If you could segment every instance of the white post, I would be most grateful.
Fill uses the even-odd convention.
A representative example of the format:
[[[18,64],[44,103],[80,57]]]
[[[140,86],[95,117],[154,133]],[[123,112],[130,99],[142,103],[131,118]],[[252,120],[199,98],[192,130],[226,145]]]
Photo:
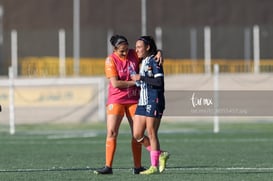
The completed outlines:
[[[2,5],[0,5],[0,64],[4,61],[3,58],[4,58],[3,55],[4,49],[3,45],[4,41],[3,32],[4,34],[3,27],[3,20],[4,10]]]
[[[155,29],[156,43],[158,49],[162,50],[163,49],[162,36],[162,28],[160,27],[156,27]]]
[[[60,77],[65,77],[66,75],[66,50],[65,41],[66,43],[65,38],[65,31],[64,29],[60,29],[59,32],[59,71]]]
[[[14,77],[14,72],[12,71],[14,71],[13,67],[9,67],[9,115],[10,119],[9,120],[10,129],[10,133],[12,136],[15,132],[15,115],[14,106],[15,108],[14,103],[14,85],[13,81]]]
[[[146,13],[146,0],[141,0],[141,24],[142,32],[141,30],[142,35],[146,35],[147,34],[146,21],[147,16]]]
[[[195,28],[191,28],[190,31],[190,58],[193,60],[197,60],[197,30]]]
[[[78,76],[80,71],[80,0],[74,0],[73,3],[73,47],[74,65],[74,75]]]
[[[16,30],[12,30],[11,33],[11,65],[13,69],[13,77],[17,77],[18,73],[17,71],[18,67],[18,45],[17,36],[17,32]]]
[[[250,67],[251,51],[251,32],[250,28],[245,28],[244,31],[244,57],[245,67],[245,71],[248,72],[250,71]]]
[[[99,120],[104,121],[105,121],[106,117],[105,119],[105,111],[106,113],[105,106],[106,99],[105,96],[106,98],[105,93],[105,83],[104,78],[102,81],[99,81],[98,85],[99,83],[98,88],[100,93],[98,99],[98,114]]]
[[[218,114],[217,110],[218,112],[219,100],[218,94],[219,88],[219,82],[218,78],[219,72],[219,66],[218,64],[214,64],[214,113],[215,111],[214,117],[214,121],[213,132],[215,133],[219,133],[219,119]]]
[[[4,10],[2,5],[0,5],[0,46],[3,45],[3,40],[4,42],[3,37],[3,20]]]
[[[205,63],[205,72],[206,74],[210,74],[211,72],[211,30],[209,26],[206,26],[204,29],[204,53],[205,61],[204,59]]]
[[[253,28],[253,49],[254,65],[254,73],[259,73],[260,71],[259,67],[260,63],[260,41],[259,30],[259,26],[257,25],[256,24]]]
[[[112,37],[114,32],[113,33],[113,29],[112,31],[111,29],[107,31],[107,52],[109,56],[113,51],[112,45],[111,45],[110,41],[109,41],[111,37]]]

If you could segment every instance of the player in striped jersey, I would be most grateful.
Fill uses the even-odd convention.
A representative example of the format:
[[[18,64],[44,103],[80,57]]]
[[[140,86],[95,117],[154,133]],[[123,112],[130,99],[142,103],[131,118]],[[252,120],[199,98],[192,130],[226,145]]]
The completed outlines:
[[[145,174],[147,175],[165,171],[166,162],[169,157],[169,153],[165,151],[161,151],[158,136],[158,131],[165,106],[164,87],[164,75],[163,66],[156,62],[154,57],[157,51],[156,44],[151,36],[142,36],[137,40],[136,45],[136,52],[138,57],[142,59],[142,64],[140,69],[140,73],[131,78],[136,81],[140,81],[140,85],[141,89],[138,104],[135,115],[133,129],[134,136],[137,141],[147,145],[147,142],[150,141],[150,154],[151,164],[150,168],[144,171],[140,172],[140,174]],[[147,129],[149,140],[144,136],[145,129]]]
[[[113,174],[112,166],[117,145],[117,140],[120,124],[125,114],[128,120],[132,133],[133,129],[133,118],[138,101],[139,97],[139,87],[136,87],[136,82],[131,79],[130,75],[135,74],[139,72],[139,66],[140,60],[138,58],[134,49],[129,49],[129,44],[127,40],[124,36],[119,35],[115,35],[111,37],[110,41],[113,47],[113,53],[106,58],[105,65],[105,70],[106,76],[109,80],[108,89],[107,112],[107,131],[105,153],[105,166],[102,168],[94,171],[95,174]],[[134,164],[133,174],[137,174],[145,169],[141,164],[141,144],[134,139],[132,134],[132,140],[131,142]],[[158,58],[162,58],[159,51]]]

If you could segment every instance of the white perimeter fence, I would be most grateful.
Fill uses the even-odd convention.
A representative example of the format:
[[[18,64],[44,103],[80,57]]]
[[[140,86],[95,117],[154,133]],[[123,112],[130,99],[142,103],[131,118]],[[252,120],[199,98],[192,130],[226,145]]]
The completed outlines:
[[[10,125],[10,132],[12,135],[15,131],[15,124],[53,123],[75,123],[99,121],[105,121],[105,106],[107,95],[106,81],[104,77],[47,78],[24,78],[18,77],[14,78],[10,72],[10,77],[0,79],[0,103],[2,107],[2,111],[0,114],[0,124]],[[223,120],[221,116],[216,114],[212,116],[188,116],[183,115],[183,109],[187,108],[185,104],[191,104],[191,96],[187,97],[182,101],[185,91],[191,91],[195,92],[202,91],[208,91],[213,92],[213,106],[218,106],[217,93],[220,91],[254,91],[254,93],[261,94],[265,93],[271,96],[273,89],[273,74],[222,74],[218,74],[217,64],[213,69],[216,70],[214,74],[191,74],[171,75],[165,77],[166,103],[166,110],[163,119],[172,121],[195,120],[207,120],[211,121],[215,133],[220,131],[219,123]],[[246,119],[248,119],[262,120],[258,117],[253,116]],[[269,105],[273,108],[272,104],[270,104],[272,97],[268,97]],[[237,104],[233,97],[230,104]],[[261,109],[258,104],[254,109]],[[242,115],[238,120],[245,119]],[[251,104],[254,100],[249,100]],[[234,118],[230,116],[226,119]]]
[[[0,120],[0,124],[10,124],[10,134],[15,133],[15,124],[52,123],[67,123],[80,122],[101,121],[105,120],[105,101],[106,96],[105,79],[100,77],[63,78],[42,78],[37,79],[31,78],[13,78],[11,71],[10,73],[9,79],[0,79],[0,102],[2,109]]]

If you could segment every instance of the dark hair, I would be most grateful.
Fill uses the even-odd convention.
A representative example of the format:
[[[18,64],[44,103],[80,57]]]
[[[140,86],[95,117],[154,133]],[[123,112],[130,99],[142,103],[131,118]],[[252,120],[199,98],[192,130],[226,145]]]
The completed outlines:
[[[155,42],[152,36],[142,36],[137,40],[141,40],[143,41],[145,45],[149,45],[150,46],[149,53],[151,55],[156,55],[157,53],[157,47]]]
[[[110,40],[110,44],[111,43],[113,47],[117,47],[119,44],[124,43],[128,45],[128,41],[127,40],[124,36],[120,35],[113,35]]]

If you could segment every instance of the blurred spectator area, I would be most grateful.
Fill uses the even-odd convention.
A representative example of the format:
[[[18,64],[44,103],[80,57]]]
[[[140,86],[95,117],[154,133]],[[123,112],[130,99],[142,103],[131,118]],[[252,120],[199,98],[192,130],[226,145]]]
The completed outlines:
[[[19,75],[23,76],[32,77],[53,77],[60,76],[59,65],[59,57],[27,57],[22,59],[20,64]],[[177,74],[205,73],[205,66],[203,60],[179,59],[164,59],[164,70],[166,75]],[[212,62],[211,69],[213,72],[213,64],[219,64],[219,71],[222,73],[250,73],[254,71],[253,63],[242,60],[235,60],[214,59]],[[104,59],[97,58],[82,58],[80,61],[80,76],[97,76],[104,75]],[[263,73],[269,72],[273,72],[273,60],[261,60],[260,65],[260,72]],[[73,58],[66,58],[65,68],[66,76],[73,76]]]
[[[186,73],[203,73],[204,49],[204,27],[209,26],[211,30],[211,56],[212,64],[216,62],[220,64],[220,72],[253,72],[253,29],[254,25],[259,25],[260,67],[260,72],[271,72],[273,57],[273,27],[272,23],[273,15],[273,0],[167,0],[147,0],[147,34],[156,37],[156,29],[160,29],[162,33],[160,40],[166,61],[164,65],[167,74]],[[18,69],[19,75],[34,75],[38,76],[58,74],[58,60],[59,52],[58,31],[63,28],[65,35],[66,75],[73,74],[73,0],[0,0],[0,4],[3,8],[3,16],[1,22],[3,38],[3,42],[0,46],[0,75],[8,75],[8,68],[11,64],[11,31],[16,29],[18,38]],[[129,39],[130,47],[134,48],[135,41],[141,34],[141,1],[115,0],[80,0],[80,75],[94,75],[103,74],[103,61],[108,53],[109,32],[125,35]]]

